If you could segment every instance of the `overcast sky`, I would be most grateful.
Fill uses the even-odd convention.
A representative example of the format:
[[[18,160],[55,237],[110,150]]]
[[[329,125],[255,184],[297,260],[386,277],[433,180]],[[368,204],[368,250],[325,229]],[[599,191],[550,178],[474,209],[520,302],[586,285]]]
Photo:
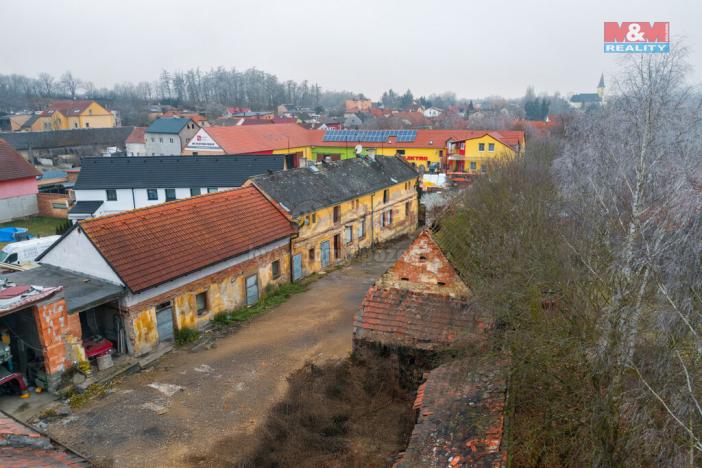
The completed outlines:
[[[218,66],[242,68],[255,67],[277,75],[279,79],[309,80],[320,84],[323,88],[361,92],[375,99],[387,88],[403,91],[409,88],[417,95],[453,90],[460,97],[481,97],[490,95],[521,96],[531,83],[538,92],[593,92],[601,72],[607,77],[616,70],[617,56],[602,53],[603,21],[670,21],[671,42],[683,38],[691,50],[690,61],[694,69],[693,81],[700,81],[702,66],[702,2],[695,0],[552,0],[518,0],[486,1],[464,0],[211,0],[203,2],[192,0],[3,0],[0,9],[0,73],[19,73],[34,76],[43,71],[58,76],[66,70],[99,86],[110,86],[117,82],[155,80],[162,69],[210,68]]]

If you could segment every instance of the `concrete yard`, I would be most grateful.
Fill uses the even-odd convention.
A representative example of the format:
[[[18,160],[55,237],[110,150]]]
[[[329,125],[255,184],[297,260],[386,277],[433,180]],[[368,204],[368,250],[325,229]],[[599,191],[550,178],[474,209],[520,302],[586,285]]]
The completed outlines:
[[[186,457],[203,453],[220,439],[244,431],[251,431],[265,420],[267,412],[285,393],[287,376],[308,361],[322,362],[328,359],[346,357],[351,350],[352,319],[367,289],[394,261],[409,243],[404,241],[368,254],[346,267],[328,274],[311,284],[308,290],[292,297],[285,303],[251,321],[232,333],[217,340],[212,349],[195,352],[179,349],[167,355],[151,368],[126,377],[112,388],[112,392],[102,399],[92,401],[66,418],[49,424],[49,434],[58,441],[81,453],[100,466],[187,466]]]

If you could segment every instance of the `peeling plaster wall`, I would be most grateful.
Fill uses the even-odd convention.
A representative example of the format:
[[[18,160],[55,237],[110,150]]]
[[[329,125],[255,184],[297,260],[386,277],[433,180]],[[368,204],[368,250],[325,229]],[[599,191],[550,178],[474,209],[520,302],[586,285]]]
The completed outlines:
[[[298,237],[293,240],[293,255],[302,255],[303,277],[324,270],[321,263],[321,243],[329,240],[330,248],[330,268],[343,261],[354,256],[364,249],[370,248],[375,243],[385,242],[410,233],[416,229],[418,217],[418,201],[414,180],[408,184],[400,183],[388,188],[388,203],[383,203],[383,190],[332,206],[325,207],[315,212],[300,216],[296,220],[300,227]],[[388,226],[381,226],[381,215],[389,210],[393,211],[392,224]],[[341,253],[337,260],[334,250],[334,235],[341,235]],[[340,220],[337,224],[333,222],[333,206],[340,206]],[[346,227],[351,227],[353,235],[350,243],[346,242],[345,231]],[[360,237],[362,220],[365,224],[364,235]],[[314,249],[314,260],[309,255],[311,249]],[[409,211],[407,214],[405,203],[409,203]]]
[[[245,278],[252,275],[258,275],[259,295],[264,295],[265,288],[269,285],[277,286],[290,282],[290,261],[288,240],[282,245],[262,253],[257,253],[244,261],[220,270],[206,276],[184,281],[177,287],[169,289],[163,287],[156,296],[148,291],[130,297],[131,304],[127,309],[125,323],[132,353],[138,355],[146,353],[154,349],[159,343],[155,308],[159,304],[170,301],[173,308],[175,329],[192,328],[200,328],[207,325],[217,314],[233,310],[246,305]],[[201,314],[197,313],[196,296],[203,292],[207,295],[207,309]],[[272,262],[276,260],[280,261],[280,275],[276,278],[272,278]]]

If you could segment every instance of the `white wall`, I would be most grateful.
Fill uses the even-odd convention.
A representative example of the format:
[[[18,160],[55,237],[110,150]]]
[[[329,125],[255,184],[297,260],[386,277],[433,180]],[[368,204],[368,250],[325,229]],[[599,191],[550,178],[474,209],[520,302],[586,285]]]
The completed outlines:
[[[116,284],[123,285],[123,283],[109,265],[95,248],[80,228],[75,228],[56,245],[41,259],[39,263],[50,265],[64,269],[85,274],[99,278]]]
[[[77,201],[96,201],[101,200],[104,202],[99,211],[99,215],[105,215],[158,204],[166,202],[166,188],[156,188],[158,195],[158,200],[148,200],[147,188],[138,188],[133,190],[131,189],[116,189],[117,195],[117,201],[107,201],[106,190],[75,190],[75,196]],[[176,199],[184,199],[190,197],[190,187],[186,188],[176,188]],[[234,187],[217,187],[218,192],[232,189]],[[207,187],[200,187],[201,194],[207,194]]]
[[[125,146],[125,151],[128,156],[145,156],[147,155],[146,151],[146,147],[144,143],[127,143]]]
[[[34,215],[38,213],[38,203],[36,194],[28,194],[30,195],[19,196],[10,198],[0,199],[0,222],[9,221],[18,218]]]

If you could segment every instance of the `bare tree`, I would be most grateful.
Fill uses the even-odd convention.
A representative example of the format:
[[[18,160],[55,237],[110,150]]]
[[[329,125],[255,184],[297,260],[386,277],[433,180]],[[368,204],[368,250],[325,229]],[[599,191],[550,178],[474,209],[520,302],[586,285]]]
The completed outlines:
[[[61,77],[59,83],[63,89],[64,92],[71,97],[72,100],[76,100],[78,88],[83,84],[80,80],[73,76],[71,72],[67,70]]]
[[[53,76],[47,73],[43,72],[38,75],[39,87],[41,96],[46,97],[53,97],[55,90],[55,81]]]

